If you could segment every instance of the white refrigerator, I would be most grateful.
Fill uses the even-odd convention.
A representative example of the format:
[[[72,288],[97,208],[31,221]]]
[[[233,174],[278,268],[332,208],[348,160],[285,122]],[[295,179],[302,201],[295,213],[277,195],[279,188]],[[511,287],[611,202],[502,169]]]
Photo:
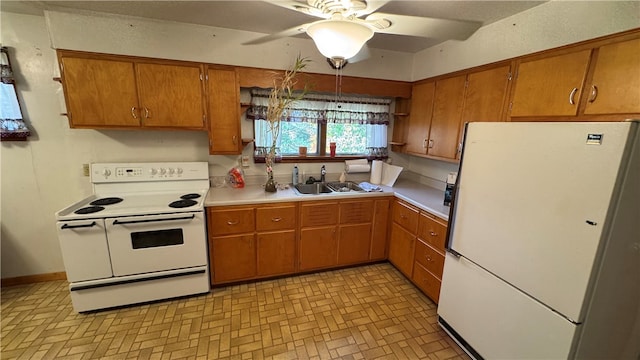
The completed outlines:
[[[640,359],[640,121],[605,123],[469,123],[466,128],[462,157],[451,210],[447,249],[438,308],[439,323],[473,358],[500,359]]]

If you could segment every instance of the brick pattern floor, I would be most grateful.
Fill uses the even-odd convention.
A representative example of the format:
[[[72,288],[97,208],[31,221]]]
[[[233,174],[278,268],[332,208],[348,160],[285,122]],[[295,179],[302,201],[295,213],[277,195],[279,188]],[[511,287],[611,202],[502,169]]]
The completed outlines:
[[[466,355],[436,324],[436,306],[388,263],[378,264],[213,289],[211,294],[82,314],[73,312],[66,281],[56,281],[3,288],[1,296],[1,359],[8,359],[327,359],[469,359]]]

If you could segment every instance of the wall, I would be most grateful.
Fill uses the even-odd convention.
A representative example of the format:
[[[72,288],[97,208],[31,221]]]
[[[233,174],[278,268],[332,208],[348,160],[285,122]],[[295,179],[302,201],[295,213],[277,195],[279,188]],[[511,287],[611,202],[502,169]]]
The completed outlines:
[[[151,131],[115,131],[71,130],[65,117],[58,115],[64,111],[60,84],[51,80],[58,71],[51,42],[57,46],[72,49],[283,69],[288,67],[292,57],[300,51],[303,56],[316,51],[309,39],[283,39],[269,46],[248,51],[232,44],[243,39],[253,38],[256,34],[181,24],[158,22],[132,18],[79,14],[72,15],[48,14],[49,29],[44,17],[2,12],[0,18],[0,42],[14,49],[13,59],[18,75],[18,90],[25,117],[31,124],[35,134],[25,143],[2,143],[0,148],[1,168],[1,278],[64,271],[56,234],[54,212],[90,194],[91,188],[88,178],[82,176],[82,163],[113,161],[209,161],[212,175],[222,174],[237,162],[238,156],[209,156],[207,135],[203,132]],[[445,64],[451,59],[441,59],[426,50],[417,55],[412,70],[411,55],[374,50],[372,59],[346,67],[344,75],[374,77],[398,80],[409,80],[450,71]],[[428,178],[443,180],[449,171],[455,171],[457,165],[397,154],[393,154],[393,163],[417,172]],[[602,15],[582,20],[603,33],[590,33],[592,37],[607,33],[615,22],[604,11]],[[563,28],[576,25],[573,21],[550,23],[546,29],[558,34],[558,38],[573,41],[574,37],[567,34],[563,37]],[[315,67],[309,71],[331,73],[323,59],[312,56]],[[489,53],[503,48],[521,48],[516,44],[488,42]],[[292,164],[277,164],[275,170],[278,176],[289,176]],[[311,174],[319,172],[319,164],[301,164],[301,171]],[[247,174],[259,176],[264,173],[263,164],[247,168]],[[464,53],[460,43],[458,51],[471,59],[478,44],[471,38],[472,49]],[[328,164],[328,173],[340,173],[341,164]],[[498,26],[493,35],[483,33],[484,39],[501,36],[502,27]],[[531,39],[537,38],[537,33],[517,32],[518,36]],[[529,29],[526,16],[518,28]],[[541,39],[538,43],[549,43],[550,39]],[[455,63],[461,67],[476,65]],[[529,16],[538,20],[533,10]],[[243,121],[243,126],[250,128],[249,122]],[[250,145],[244,152],[250,154]]]

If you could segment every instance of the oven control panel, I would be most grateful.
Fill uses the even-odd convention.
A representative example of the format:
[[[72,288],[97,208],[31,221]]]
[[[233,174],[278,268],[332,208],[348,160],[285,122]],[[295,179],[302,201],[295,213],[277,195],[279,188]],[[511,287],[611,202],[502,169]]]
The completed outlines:
[[[97,163],[91,164],[91,181],[94,183],[159,181],[182,180],[195,180],[208,179],[209,175],[207,162],[176,162],[174,163]]]

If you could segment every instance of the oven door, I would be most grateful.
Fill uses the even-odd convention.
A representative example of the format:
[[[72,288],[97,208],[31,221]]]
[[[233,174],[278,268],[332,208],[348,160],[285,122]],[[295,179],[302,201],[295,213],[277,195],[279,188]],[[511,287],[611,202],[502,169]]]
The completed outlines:
[[[207,264],[207,254],[204,212],[181,213],[107,218],[105,221],[109,248],[114,276],[121,276],[192,267]]]

